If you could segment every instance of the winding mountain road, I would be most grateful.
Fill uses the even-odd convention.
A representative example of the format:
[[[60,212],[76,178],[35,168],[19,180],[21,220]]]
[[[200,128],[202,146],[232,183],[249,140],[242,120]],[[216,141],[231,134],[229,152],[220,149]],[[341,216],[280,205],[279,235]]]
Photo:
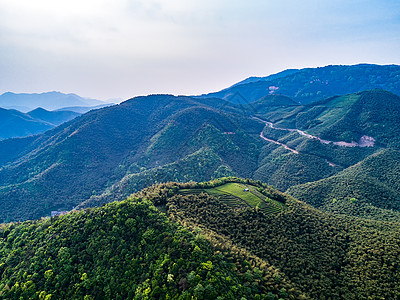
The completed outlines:
[[[270,139],[266,138],[263,134],[263,130],[262,132],[261,130],[260,137],[265,140],[276,144],[282,146],[286,149],[296,154],[300,154],[299,153],[298,151],[287,146],[287,145],[277,141]]]
[[[359,143],[352,141],[351,143],[342,141],[336,142],[331,141],[322,139],[316,136],[314,136],[303,131],[298,129],[290,129],[275,127],[273,123],[259,118],[254,116],[252,118],[261,122],[273,129],[287,131],[292,132],[296,132],[301,135],[307,138],[311,139],[315,139],[319,140],[322,144],[331,144],[336,145],[342,147],[373,147],[375,142],[374,138],[365,135],[361,137]],[[262,130],[260,134],[261,138],[269,142],[271,142],[281,146],[295,154],[299,154],[299,151],[295,150],[296,149],[291,148],[285,144],[275,140],[270,139],[265,137]],[[339,166],[331,162],[326,159],[324,160],[330,165],[328,166],[334,167]]]
[[[331,144],[343,147],[373,147],[375,143],[375,139],[373,137],[367,136],[365,135],[361,137],[359,142],[352,141],[352,142],[339,141],[337,142],[321,139],[320,137],[314,136],[303,131],[298,129],[290,129],[275,127],[273,123],[268,121],[263,120],[257,117],[252,116],[254,120],[255,119],[259,121],[264,123],[273,129],[286,131],[293,132],[297,132],[297,133],[310,139],[316,139],[320,141],[321,143],[326,144]]]

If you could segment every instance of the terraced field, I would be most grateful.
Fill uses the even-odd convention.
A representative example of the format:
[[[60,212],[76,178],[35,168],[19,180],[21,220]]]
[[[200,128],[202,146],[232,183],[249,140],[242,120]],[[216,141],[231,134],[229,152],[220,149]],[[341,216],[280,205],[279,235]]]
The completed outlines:
[[[247,185],[239,183],[227,183],[225,184],[214,188],[202,189],[186,189],[180,190],[180,194],[184,195],[193,194],[199,194],[203,192],[207,193],[213,196],[217,197],[228,205],[232,207],[238,208],[243,207],[252,207],[260,210],[267,215],[274,214],[278,213],[285,208],[284,204],[275,200],[269,198],[264,195],[255,187],[251,185]]]

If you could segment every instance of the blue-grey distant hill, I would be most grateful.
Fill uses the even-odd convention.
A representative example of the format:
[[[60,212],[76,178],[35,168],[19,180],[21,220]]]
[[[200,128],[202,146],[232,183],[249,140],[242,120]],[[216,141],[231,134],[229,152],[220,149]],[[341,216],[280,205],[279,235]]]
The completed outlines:
[[[27,113],[26,114],[31,117],[51,124],[55,126],[59,125],[76,117],[82,114],[72,111],[49,111],[40,107]]]
[[[65,107],[55,110],[57,111],[70,111],[78,113],[83,114],[95,109],[98,109],[114,105],[114,103],[109,103],[100,105],[92,106],[81,106]]]
[[[333,96],[338,95],[344,95],[367,90],[380,89],[386,90],[398,95],[400,95],[400,66],[396,65],[382,65],[360,64],[351,66],[345,65],[334,65],[316,68],[307,68],[298,70],[294,69],[286,70],[276,74],[265,77],[251,77],[228,88],[214,93],[206,94],[199,96],[204,98],[213,97],[221,98],[236,103],[250,103],[259,99],[267,95],[282,95],[287,96],[302,104],[306,104]]]
[[[36,108],[41,107],[47,110],[54,110],[66,107],[76,107],[74,106],[88,107],[106,104],[104,102],[99,100],[86,98],[81,97],[75,94],[66,94],[59,92],[52,91],[54,92],[36,93],[16,93],[8,92],[0,95],[0,107],[8,109],[16,109],[23,112],[27,112]]]
[[[81,114],[71,111],[48,111],[42,108],[38,108],[27,113],[25,113],[12,109],[9,110],[0,108],[0,140],[15,137],[24,137],[37,134],[42,133],[54,127],[72,119],[80,115]]]

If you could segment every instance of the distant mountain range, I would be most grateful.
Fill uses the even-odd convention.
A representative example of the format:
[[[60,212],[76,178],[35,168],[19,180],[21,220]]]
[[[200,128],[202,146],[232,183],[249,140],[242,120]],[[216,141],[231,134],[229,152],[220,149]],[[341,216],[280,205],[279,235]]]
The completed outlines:
[[[48,111],[42,108],[38,108],[27,113],[23,113],[12,109],[7,110],[7,109],[0,108],[0,140],[9,138],[30,136],[45,132],[45,131],[55,127],[80,115],[81,114],[71,111]]]
[[[360,64],[361,65],[347,66],[335,65],[317,68],[291,69],[272,75],[265,77],[251,77],[232,86],[221,91],[202,95],[199,97],[214,97],[221,98],[236,103],[250,103],[270,94],[287,96],[300,103],[306,104],[333,96],[340,95],[344,95],[361,91],[376,89],[384,89],[400,96],[400,66],[396,65],[382,65]]]
[[[2,117],[0,119],[0,139],[29,136],[45,132],[45,131],[72,119],[91,110],[109,106],[114,104],[92,99],[83,98],[75,94],[65,94],[58,92],[50,92],[38,94],[17,94],[9,92],[0,95],[0,113]]]
[[[69,107],[79,106],[80,107],[89,107],[102,105],[107,104],[102,101],[88,98],[83,98],[75,94],[66,94],[58,92],[49,92],[37,94],[38,93],[16,93],[8,92],[0,95],[0,107],[8,109],[15,109],[24,112],[30,111],[39,107],[43,108],[47,110],[54,110]]]
[[[75,206],[86,207],[123,199],[132,193],[155,182],[196,180],[200,181],[225,176],[235,176],[248,177],[272,184],[282,190],[294,191],[296,186],[329,178],[385,149],[400,149],[399,131],[400,97],[382,90],[374,90],[332,98],[310,105],[300,105],[289,98],[275,95],[267,96],[245,107],[232,104],[219,99],[199,99],[161,95],[134,98],[119,105],[92,111],[70,122],[53,129],[38,137],[19,140],[7,140],[0,142],[0,183],[2,187],[0,193],[3,203],[0,215],[4,220],[34,218],[49,214],[51,210],[68,210]],[[393,219],[398,213],[386,211],[394,205],[382,205],[376,202],[375,208]],[[312,204],[316,201],[303,195],[301,199]],[[388,183],[395,177],[389,176]]]

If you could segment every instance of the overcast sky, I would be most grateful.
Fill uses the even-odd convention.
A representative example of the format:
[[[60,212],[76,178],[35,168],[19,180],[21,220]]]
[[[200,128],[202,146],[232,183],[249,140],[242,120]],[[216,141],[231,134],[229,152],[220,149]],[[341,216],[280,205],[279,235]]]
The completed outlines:
[[[332,64],[355,64],[359,63],[400,64],[400,0],[390,0],[302,0],[139,0],[0,0],[0,94],[7,91],[18,92],[29,92],[60,91],[98,99],[125,98],[153,93],[197,94],[220,90],[250,76],[265,76],[289,68],[317,67]]]

